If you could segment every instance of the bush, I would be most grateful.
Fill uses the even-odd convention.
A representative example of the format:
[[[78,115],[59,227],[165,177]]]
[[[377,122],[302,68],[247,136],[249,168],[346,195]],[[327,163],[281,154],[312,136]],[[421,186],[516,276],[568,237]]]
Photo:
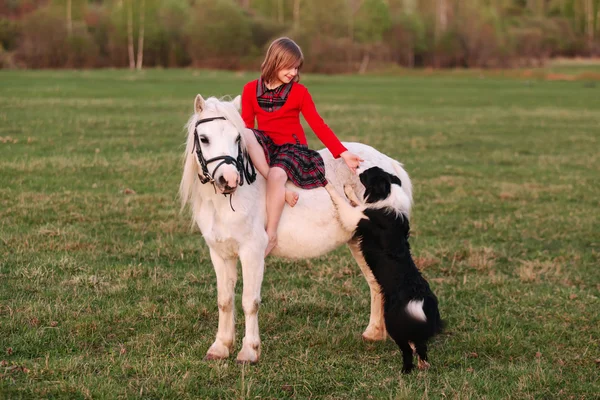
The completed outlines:
[[[0,18],[0,46],[7,51],[11,51],[15,49],[17,45],[20,36],[20,32],[19,27],[17,23],[8,19]]]
[[[261,58],[260,57],[264,56],[266,49],[274,39],[283,36],[289,36],[285,33],[288,26],[286,26],[260,16],[250,19],[250,27],[252,42],[252,47],[249,53],[252,56]]]
[[[100,66],[102,67],[111,65],[110,61],[109,44],[109,37],[111,29],[111,24],[110,17],[106,11],[102,7],[94,6],[88,6],[84,15],[84,20],[90,35],[97,50],[98,57],[95,63],[96,66]]]
[[[109,64],[114,67],[125,67],[129,66],[128,53],[127,24],[127,18],[125,10],[121,8],[121,9],[114,7],[108,15],[108,23],[106,49]]]
[[[585,48],[585,43],[574,32],[571,26],[567,20],[558,17],[552,18],[544,18],[524,16],[510,19],[509,36],[514,56],[523,62],[529,63],[533,60],[540,64],[543,59],[554,56],[571,56],[577,54],[581,54]]]
[[[180,0],[167,0],[162,3],[158,13],[158,19],[161,27],[162,37],[164,41],[161,44],[163,52],[158,62],[162,65],[167,66],[186,66],[191,63],[191,59],[188,54],[186,48],[185,26],[181,23],[187,19],[191,9],[188,3]]]
[[[410,14],[400,14],[392,23],[391,28],[384,34],[384,41],[389,47],[392,58],[397,64],[413,68],[416,64],[416,58],[427,50],[426,37],[426,30],[425,23],[418,14],[408,15]]]
[[[454,37],[444,39],[450,44],[438,49],[446,61],[447,66],[482,67],[491,67],[499,64],[503,55],[502,46],[502,29],[497,16],[492,9],[476,7],[465,7],[454,21],[448,33]]]
[[[68,34],[64,18],[54,15],[48,8],[40,9],[24,18],[22,22],[22,34],[18,51],[17,52],[17,58],[25,62],[27,66],[35,68],[53,68],[65,66],[69,58],[68,49]]]
[[[99,51],[97,46],[91,34],[87,31],[87,27],[82,24],[74,24],[72,35],[67,40],[69,54],[66,66],[77,68],[84,68],[95,67],[97,63]]]
[[[190,22],[187,28],[188,44],[188,52],[193,64],[197,66],[229,68],[235,68],[239,66],[240,58],[249,54],[252,42],[250,23],[239,7],[230,0],[198,0],[194,7]]]
[[[15,63],[14,56],[14,52],[8,52],[3,49],[1,45],[0,48],[0,69],[13,69],[17,67],[17,64]]]

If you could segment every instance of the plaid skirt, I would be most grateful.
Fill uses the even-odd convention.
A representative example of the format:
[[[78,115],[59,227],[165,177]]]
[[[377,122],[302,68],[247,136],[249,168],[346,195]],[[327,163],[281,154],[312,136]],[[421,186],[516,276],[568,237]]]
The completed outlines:
[[[281,167],[286,173],[289,180],[297,186],[303,189],[311,189],[326,186],[328,182],[325,176],[325,171],[324,162],[319,153],[308,148],[308,146],[299,143],[298,140],[296,144],[288,143],[278,145],[262,131],[253,128],[256,138],[263,148],[267,162],[270,167]]]

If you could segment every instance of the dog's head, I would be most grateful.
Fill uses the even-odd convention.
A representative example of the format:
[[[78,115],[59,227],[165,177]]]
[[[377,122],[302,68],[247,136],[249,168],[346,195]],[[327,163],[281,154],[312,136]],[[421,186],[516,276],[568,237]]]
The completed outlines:
[[[366,170],[359,175],[361,183],[365,186],[365,191],[364,198],[367,203],[373,203],[384,200],[391,194],[391,185],[394,184],[401,186],[401,180],[395,175],[389,173],[378,167],[373,167]]]

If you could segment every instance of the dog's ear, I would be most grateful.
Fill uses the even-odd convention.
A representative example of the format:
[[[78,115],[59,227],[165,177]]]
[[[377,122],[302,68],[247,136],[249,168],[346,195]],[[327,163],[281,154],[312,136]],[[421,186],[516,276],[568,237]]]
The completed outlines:
[[[400,178],[395,175],[387,173],[389,174],[391,184],[397,184],[398,186],[402,186],[402,184]]]

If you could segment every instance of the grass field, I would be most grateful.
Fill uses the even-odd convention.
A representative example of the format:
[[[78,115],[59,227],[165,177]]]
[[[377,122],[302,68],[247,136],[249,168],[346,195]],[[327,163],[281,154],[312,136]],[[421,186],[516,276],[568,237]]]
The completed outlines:
[[[390,339],[384,343],[365,343],[359,338],[368,321],[368,287],[346,247],[319,259],[295,262],[268,259],[260,315],[263,358],[257,366],[238,366],[235,361],[207,362],[202,360],[217,331],[216,285],[207,250],[197,230],[190,230],[188,214],[180,215],[177,197],[184,137],[183,126],[191,112],[195,95],[235,95],[254,75],[204,71],[154,71],[137,73],[122,71],[64,72],[0,71],[0,398],[260,398],[401,399],[436,398],[593,399],[600,393],[600,186],[600,82],[510,79],[476,74],[416,76],[304,76],[322,115],[342,140],[367,142],[404,163],[415,184],[412,244],[415,258],[437,295],[449,329],[430,344],[431,370],[402,376],[400,351]],[[237,293],[237,351],[244,331],[239,283]],[[321,147],[311,133],[310,147]]]

